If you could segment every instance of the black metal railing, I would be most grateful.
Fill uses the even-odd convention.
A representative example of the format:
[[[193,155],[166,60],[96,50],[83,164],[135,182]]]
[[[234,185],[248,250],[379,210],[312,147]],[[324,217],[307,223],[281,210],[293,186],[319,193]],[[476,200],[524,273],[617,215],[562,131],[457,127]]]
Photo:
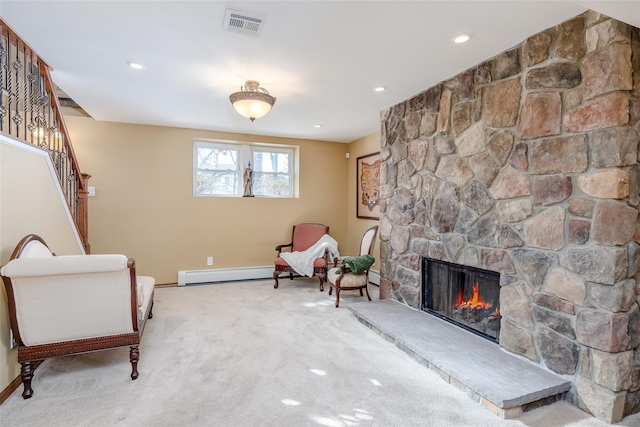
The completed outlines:
[[[0,19],[1,36],[0,41],[0,131],[22,141],[48,151],[70,210],[86,249],[88,249],[87,237],[86,200],[86,184],[87,176],[81,173],[72,147],[48,66],[4,21]]]

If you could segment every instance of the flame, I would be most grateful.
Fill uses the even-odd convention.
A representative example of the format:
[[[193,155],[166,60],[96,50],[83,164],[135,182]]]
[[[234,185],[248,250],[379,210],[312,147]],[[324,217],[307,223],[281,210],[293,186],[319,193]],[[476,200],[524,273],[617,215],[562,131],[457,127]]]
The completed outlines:
[[[492,307],[493,303],[488,303],[483,300],[479,295],[479,291],[478,290],[479,286],[477,282],[473,287],[472,296],[468,300],[464,301],[462,299],[463,297],[461,293],[460,298],[461,301],[459,305],[460,308],[483,309],[488,309]]]

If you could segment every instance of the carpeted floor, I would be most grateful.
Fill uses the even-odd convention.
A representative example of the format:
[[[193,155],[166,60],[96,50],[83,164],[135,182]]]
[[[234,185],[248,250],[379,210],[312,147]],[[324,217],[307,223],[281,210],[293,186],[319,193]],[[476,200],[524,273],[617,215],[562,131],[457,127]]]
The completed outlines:
[[[278,290],[273,289],[271,281],[254,281],[156,289],[154,319],[148,321],[140,352],[140,377],[135,381],[129,380],[128,348],[45,361],[36,372],[33,383],[34,395],[29,401],[21,399],[22,386],[0,408],[0,426],[402,426],[473,427],[522,426],[576,426],[593,427],[606,425],[565,402],[528,412],[518,420],[501,420],[457,389],[358,322],[346,307],[349,300],[363,301],[352,292],[337,310],[327,292],[319,293],[315,279],[283,279]],[[640,415],[626,418],[621,425],[640,426]]]

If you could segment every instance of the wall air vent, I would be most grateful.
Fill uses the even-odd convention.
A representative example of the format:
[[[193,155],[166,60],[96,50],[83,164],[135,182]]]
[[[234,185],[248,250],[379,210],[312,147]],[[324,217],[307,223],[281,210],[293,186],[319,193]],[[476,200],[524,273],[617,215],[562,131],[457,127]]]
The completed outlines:
[[[241,12],[229,9],[226,8],[223,29],[233,32],[254,37],[260,37],[265,24],[266,18],[258,15]]]

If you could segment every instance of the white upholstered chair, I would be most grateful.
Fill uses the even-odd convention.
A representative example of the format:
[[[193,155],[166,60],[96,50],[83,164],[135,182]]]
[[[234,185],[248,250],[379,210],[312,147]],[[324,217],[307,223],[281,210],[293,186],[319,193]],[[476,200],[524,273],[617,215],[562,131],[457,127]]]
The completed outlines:
[[[345,264],[338,266],[339,259],[334,260],[334,268],[330,269],[327,274],[327,278],[330,285],[329,296],[335,287],[336,293],[336,307],[339,307],[340,293],[341,290],[359,290],[362,297],[363,295],[363,289],[365,290],[369,301],[372,301],[368,291],[369,273],[369,268],[362,272],[356,273],[348,271],[348,266]],[[377,234],[378,226],[373,226],[365,231],[361,240],[359,256],[371,255],[375,245],[375,239]]]
[[[41,238],[35,235],[28,235],[20,241],[10,260],[0,271],[7,290],[10,324],[18,346],[18,361],[21,365],[21,376],[24,387],[22,395],[25,399],[32,397],[31,379],[37,362],[52,357],[63,356],[128,346],[133,380],[138,377],[139,344],[146,319],[152,317],[153,298],[155,281],[152,277],[136,275],[134,260],[121,255],[87,255],[55,256]]]

